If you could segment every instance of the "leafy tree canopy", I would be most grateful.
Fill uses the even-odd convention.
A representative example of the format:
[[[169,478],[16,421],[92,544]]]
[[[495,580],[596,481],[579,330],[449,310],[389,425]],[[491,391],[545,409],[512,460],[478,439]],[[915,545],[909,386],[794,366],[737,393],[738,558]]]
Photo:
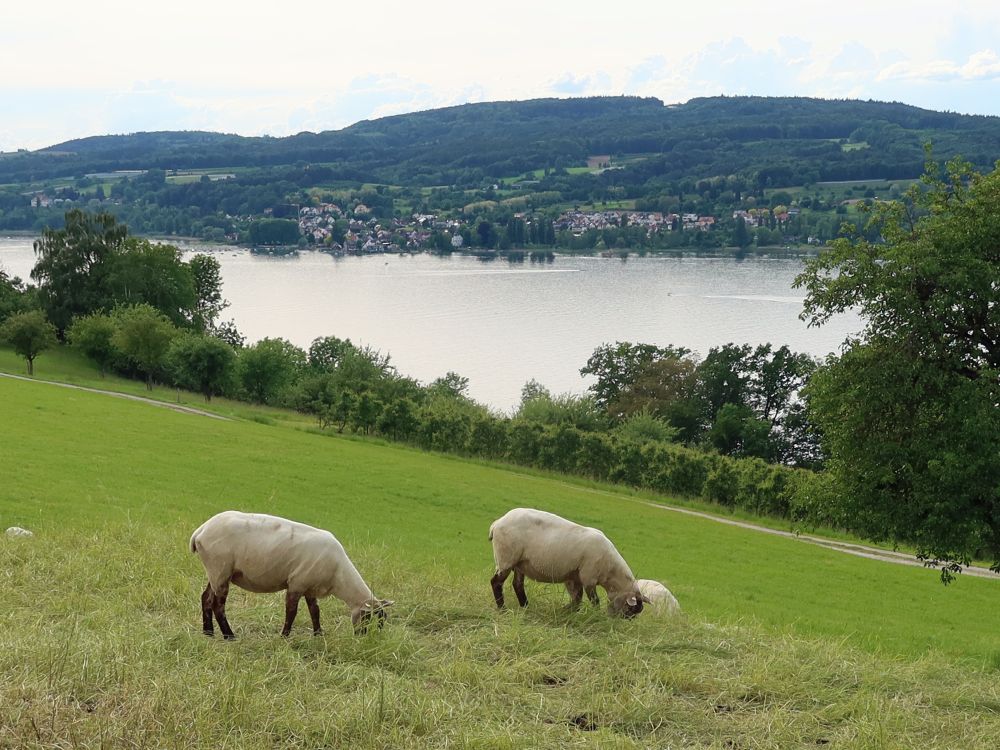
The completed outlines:
[[[901,202],[875,204],[871,218],[885,242],[842,238],[810,263],[797,282],[807,293],[804,316],[814,326],[853,306],[866,322],[858,338],[814,377],[807,389],[811,416],[820,426],[828,456],[827,489],[817,510],[877,540],[915,543],[921,558],[942,563],[943,580],[973,558],[986,557],[1000,564],[1000,361],[1000,170],[983,176],[957,160],[941,175],[929,164],[922,190],[912,189]]]
[[[0,327],[0,339],[9,343],[17,354],[26,360],[29,375],[33,375],[33,361],[40,353],[56,344],[55,328],[46,319],[43,312],[36,310],[14,313],[7,318]]]

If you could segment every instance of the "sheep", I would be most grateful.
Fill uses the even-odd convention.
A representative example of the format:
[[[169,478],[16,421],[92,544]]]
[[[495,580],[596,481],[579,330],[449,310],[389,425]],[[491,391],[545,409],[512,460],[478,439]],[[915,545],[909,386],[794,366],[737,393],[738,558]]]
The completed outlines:
[[[665,585],[655,580],[639,579],[637,583],[645,601],[649,603],[651,611],[657,614],[675,614],[680,612],[680,607],[678,601]]]
[[[601,585],[608,594],[610,611],[629,619],[641,612],[645,600],[630,569],[615,547],[600,530],[582,526],[551,513],[527,508],[515,508],[490,525],[489,538],[492,543],[496,568],[491,584],[498,609],[504,606],[503,584],[513,570],[513,589],[522,608],[528,604],[524,589],[524,578],[549,583],[563,583],[571,597],[571,608],[579,607],[584,591],[593,605],[599,604],[596,586]]]
[[[9,537],[30,537],[34,536],[33,532],[23,528],[15,526],[6,529],[5,534]]]
[[[286,589],[283,636],[288,636],[297,612],[300,599],[304,597],[311,616],[314,635],[322,635],[317,599],[333,594],[351,607],[351,619],[356,633],[364,633],[371,618],[377,615],[379,628],[384,622],[386,609],[394,602],[375,597],[348,557],[342,545],[330,532],[276,516],[225,510],[206,521],[190,537],[190,550],[199,555],[208,576],[208,583],[202,595],[203,633],[213,636],[213,613],[226,640],[236,638],[226,618],[225,607],[230,583],[255,593],[270,593]]]

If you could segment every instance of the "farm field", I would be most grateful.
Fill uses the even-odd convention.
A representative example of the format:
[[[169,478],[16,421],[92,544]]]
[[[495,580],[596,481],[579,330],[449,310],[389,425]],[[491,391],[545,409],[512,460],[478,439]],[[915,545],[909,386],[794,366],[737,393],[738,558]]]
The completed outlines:
[[[277,423],[216,420],[44,384],[0,379],[3,431],[0,440],[0,527],[20,525],[36,532],[32,539],[0,539],[0,746],[435,747],[771,747],[993,748],[999,732],[1000,582],[964,577],[945,589],[934,572],[881,563],[650,507],[629,494],[368,441],[325,437]],[[238,641],[209,640],[200,634],[199,597],[205,574],[186,544],[194,527],[226,507],[274,513],[333,530],[377,594],[397,601],[386,629],[356,638],[339,601],[322,601],[325,637],[312,638],[303,612],[289,640],[280,639],[281,597],[232,593],[228,610]],[[543,508],[605,530],[639,576],[665,581],[686,611],[680,618],[612,620],[602,611],[565,612],[562,588],[528,583],[529,608],[496,613],[489,588],[492,560],[486,529],[494,518],[516,505]]]

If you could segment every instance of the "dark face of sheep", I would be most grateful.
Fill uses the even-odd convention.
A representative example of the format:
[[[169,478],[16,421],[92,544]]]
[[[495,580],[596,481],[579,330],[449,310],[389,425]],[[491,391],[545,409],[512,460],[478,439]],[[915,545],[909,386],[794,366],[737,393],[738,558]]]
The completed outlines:
[[[643,609],[644,602],[648,603],[648,601],[637,589],[635,592],[629,593],[621,596],[611,602],[611,608],[614,613],[626,619],[630,619],[641,613]]]
[[[352,614],[352,621],[354,628],[356,634],[361,635],[365,634],[373,619],[376,623],[378,628],[381,629],[387,617],[387,608],[395,602],[391,600],[376,599],[366,603],[358,610]]]

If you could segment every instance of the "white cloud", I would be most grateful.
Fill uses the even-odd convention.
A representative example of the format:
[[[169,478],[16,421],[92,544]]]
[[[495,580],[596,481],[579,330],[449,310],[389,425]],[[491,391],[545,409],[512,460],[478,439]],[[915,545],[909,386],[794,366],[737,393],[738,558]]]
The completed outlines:
[[[912,61],[906,60],[897,62],[885,68],[879,72],[877,80],[882,81],[902,80],[917,81],[945,81],[954,80],[971,81],[1000,79],[1000,58],[991,48],[972,53],[965,63],[960,64],[950,60]]]

